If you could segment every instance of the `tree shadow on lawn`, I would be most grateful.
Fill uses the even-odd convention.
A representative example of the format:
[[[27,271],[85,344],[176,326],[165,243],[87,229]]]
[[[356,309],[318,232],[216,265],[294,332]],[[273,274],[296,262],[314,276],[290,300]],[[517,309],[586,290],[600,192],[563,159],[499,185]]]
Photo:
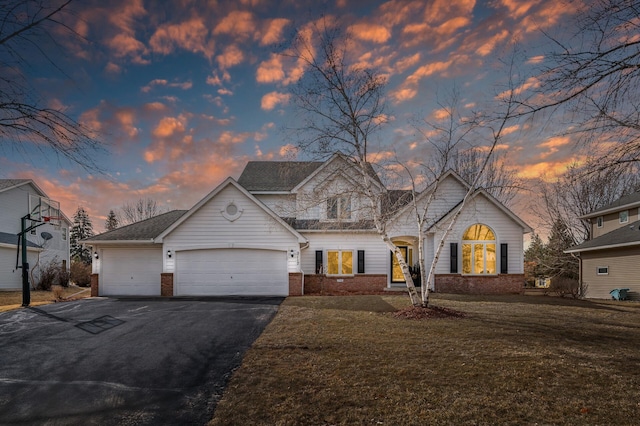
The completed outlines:
[[[290,297],[284,301],[286,305],[301,307],[320,309],[330,309],[350,311],[357,311],[386,313],[398,311],[398,308],[385,301],[381,295],[358,295],[356,296],[312,296]]]
[[[538,305],[559,306],[606,310],[620,312],[624,312],[628,309],[640,309],[640,303],[621,301],[596,300],[592,299],[576,299],[552,296],[524,295],[478,295],[456,294],[434,293],[432,295],[438,295],[431,300],[448,300],[465,303],[517,303],[531,305]]]

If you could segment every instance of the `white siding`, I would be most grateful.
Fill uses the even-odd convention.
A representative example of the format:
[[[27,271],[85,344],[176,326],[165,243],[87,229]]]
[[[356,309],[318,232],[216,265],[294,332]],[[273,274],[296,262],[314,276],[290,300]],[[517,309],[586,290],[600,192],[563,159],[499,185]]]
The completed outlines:
[[[458,203],[462,200],[466,193],[466,189],[454,178],[450,176],[441,182],[435,194],[430,203],[427,213],[427,224],[432,223],[440,218],[454,207]],[[389,233],[391,237],[400,236],[417,235],[417,228],[415,210],[409,209],[399,217],[393,225],[389,227]],[[421,215],[429,197],[426,193],[421,199],[419,204]]]
[[[436,267],[436,273],[445,274],[450,272],[449,265],[449,243],[461,243],[462,235],[471,224],[481,223],[490,227],[494,232],[496,236],[498,263],[497,267],[499,268],[500,252],[500,244],[508,243],[508,274],[522,274],[524,269],[523,258],[523,228],[514,221],[483,196],[480,195],[468,202],[446,240]],[[445,221],[437,229],[434,236],[434,253],[449,222]],[[461,258],[459,257],[458,271],[461,272]]]
[[[279,250],[285,252],[292,250],[299,251],[299,244],[295,235],[232,185],[228,185],[168,235],[164,239],[164,272],[175,272],[175,261],[167,262],[166,251],[171,250],[174,254],[179,251],[210,248],[239,248]],[[243,212],[235,221],[228,221],[221,213],[231,201]]]
[[[287,194],[258,194],[254,196],[280,217],[296,217],[296,206],[295,195]]]
[[[365,250],[365,274],[388,274],[389,271],[390,259],[389,251],[378,235],[374,233],[369,233],[353,234],[333,232],[327,232],[325,233],[311,233],[303,234],[309,241],[309,247],[301,252],[301,261],[302,269],[305,274],[315,274],[315,254],[317,250],[325,251],[329,249],[346,250],[354,250],[354,272],[357,271],[357,250]],[[327,258],[322,258],[325,262]]]
[[[56,261],[60,266],[65,260],[68,269],[70,265],[69,250],[69,224],[63,220],[61,226],[57,228],[50,224],[44,224],[34,229],[34,234],[27,232],[27,240],[40,246],[44,249],[40,254],[38,268],[43,267],[52,261]],[[32,184],[25,184],[18,187],[0,193],[0,232],[15,234],[21,232],[21,218],[29,213],[29,194],[40,194]],[[2,268],[0,271],[0,282],[4,280],[8,281],[12,280],[13,273],[8,269]],[[41,236],[42,232],[48,232],[54,237],[50,240],[46,241]],[[66,240],[62,237],[63,229],[66,229]],[[31,226],[31,222],[27,220],[27,226]],[[31,266],[35,265],[36,261],[30,262]],[[5,274],[11,274],[4,277]],[[34,274],[37,275],[38,271]]]
[[[0,289],[5,290],[18,290],[22,288],[22,269],[16,269],[16,263],[17,247],[0,247]],[[38,253],[34,251],[30,250],[27,253],[27,258],[31,269],[36,265],[38,258]],[[17,260],[21,263],[21,257]]]

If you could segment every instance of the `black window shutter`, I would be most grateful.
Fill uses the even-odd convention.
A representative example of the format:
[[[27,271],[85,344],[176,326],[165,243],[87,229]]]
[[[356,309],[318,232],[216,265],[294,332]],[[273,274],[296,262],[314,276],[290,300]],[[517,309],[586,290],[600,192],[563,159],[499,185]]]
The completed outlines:
[[[358,250],[357,255],[357,273],[361,274],[365,273],[365,251],[363,250]]]
[[[322,272],[323,260],[323,251],[321,250],[316,250],[316,264],[315,271],[316,269],[316,274],[320,274]]]
[[[456,243],[450,243],[450,273],[458,273],[458,244]]]
[[[500,273],[505,274],[509,273],[508,272],[508,244],[504,243],[500,244],[500,254],[501,258]]]

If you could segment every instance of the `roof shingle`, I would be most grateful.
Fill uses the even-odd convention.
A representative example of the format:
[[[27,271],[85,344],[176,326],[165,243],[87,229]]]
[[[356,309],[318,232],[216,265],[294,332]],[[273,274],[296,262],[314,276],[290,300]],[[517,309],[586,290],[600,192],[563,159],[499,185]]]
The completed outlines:
[[[266,161],[249,161],[238,180],[239,184],[249,191],[290,191],[298,184],[322,165],[324,162],[302,162],[286,161],[282,162]]]
[[[83,241],[121,241],[150,240],[154,239],[181,217],[188,211],[186,210],[174,210],[169,212],[110,231],[88,238]]]
[[[640,245],[640,220],[614,230],[588,241],[568,249],[567,252],[575,252],[596,250],[605,247],[623,245],[632,245],[636,243]]]

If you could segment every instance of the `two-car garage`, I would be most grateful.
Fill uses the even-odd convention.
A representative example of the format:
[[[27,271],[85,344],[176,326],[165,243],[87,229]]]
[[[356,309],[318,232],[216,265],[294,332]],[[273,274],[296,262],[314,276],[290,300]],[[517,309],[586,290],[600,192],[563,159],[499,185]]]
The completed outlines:
[[[212,296],[235,295],[272,296],[284,296],[288,295],[287,253],[283,251],[271,250],[237,249],[212,249],[181,251],[176,252],[176,277],[174,290],[176,295],[191,295]]]

